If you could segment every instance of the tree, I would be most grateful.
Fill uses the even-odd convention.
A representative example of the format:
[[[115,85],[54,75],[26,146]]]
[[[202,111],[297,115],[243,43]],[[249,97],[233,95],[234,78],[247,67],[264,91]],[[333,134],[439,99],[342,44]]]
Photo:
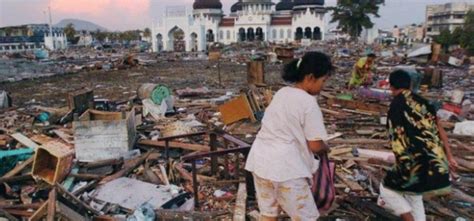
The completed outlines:
[[[449,47],[452,43],[452,35],[449,29],[445,29],[441,30],[440,34],[434,38],[434,41],[439,44],[441,44],[444,49],[444,51],[447,51]]]
[[[100,42],[102,42],[107,38],[108,34],[107,32],[103,32],[99,29],[96,29],[98,30],[94,33],[94,37]]]
[[[458,45],[462,44],[461,43],[461,40],[463,33],[464,32],[462,28],[458,27],[451,33],[451,44]]]
[[[64,29],[64,33],[66,34],[67,40],[68,38],[71,42],[73,40],[76,33],[76,31],[73,24],[71,23],[69,23],[69,25],[68,23]]]
[[[331,23],[338,22],[338,28],[344,32],[349,34],[353,40],[357,40],[362,32],[363,28],[372,28],[374,24],[371,19],[371,16],[380,17],[378,13],[381,4],[384,4],[384,0],[339,0],[335,7],[329,7],[328,10],[332,11],[332,16]]]
[[[466,14],[465,19],[465,23],[463,29],[463,33],[459,40],[460,40],[460,44],[463,48],[467,49],[470,55],[473,56],[474,54],[474,11],[472,10],[471,10]]]
[[[149,28],[145,28],[144,31],[144,37],[147,38],[151,37],[151,30]]]

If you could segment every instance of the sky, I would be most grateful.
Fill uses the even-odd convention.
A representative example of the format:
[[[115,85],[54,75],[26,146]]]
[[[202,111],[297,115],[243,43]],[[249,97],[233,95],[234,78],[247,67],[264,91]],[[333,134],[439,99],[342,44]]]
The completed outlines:
[[[46,23],[47,19],[46,12],[50,1],[51,7],[53,24],[58,23],[62,19],[70,18],[86,20],[97,24],[111,30],[122,30],[141,29],[151,26],[152,22],[161,17],[166,6],[172,6],[185,5],[191,8],[194,0],[0,0],[0,27],[34,23]],[[385,0],[385,4],[380,10],[381,17],[374,20],[377,28],[389,29],[395,25],[405,25],[415,23],[419,24],[424,21],[426,4],[440,4],[450,2],[474,2],[474,0]],[[238,0],[221,0],[224,12],[228,14],[231,6]],[[335,5],[337,0],[326,0],[326,6],[330,6]],[[329,13],[325,19],[329,21]],[[327,27],[335,26],[337,24],[331,24]],[[276,3],[280,0],[272,0]]]

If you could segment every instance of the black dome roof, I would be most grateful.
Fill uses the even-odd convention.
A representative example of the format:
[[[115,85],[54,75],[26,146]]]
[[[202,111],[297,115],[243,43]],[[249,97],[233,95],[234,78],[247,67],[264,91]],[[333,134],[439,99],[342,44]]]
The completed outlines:
[[[242,0],[239,0],[239,1],[231,6],[231,12],[235,12],[243,10],[242,9]]]
[[[293,4],[292,0],[281,0],[280,2],[276,4],[276,10],[279,11],[288,10],[292,10],[293,6]]]
[[[194,4],[193,5],[193,9],[222,9],[222,2],[221,4],[220,0],[195,0]]]
[[[323,0],[294,0],[294,6],[305,5],[324,5],[325,1]]]

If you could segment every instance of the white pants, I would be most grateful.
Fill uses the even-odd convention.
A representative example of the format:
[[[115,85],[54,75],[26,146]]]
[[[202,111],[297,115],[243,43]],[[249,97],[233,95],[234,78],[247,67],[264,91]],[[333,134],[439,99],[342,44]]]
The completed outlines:
[[[312,221],[317,220],[319,214],[309,183],[309,179],[303,178],[295,179],[283,182],[275,182],[256,176],[258,175],[253,174],[257,198],[260,214],[267,217],[277,217],[282,209],[290,216],[293,221]]]
[[[411,213],[415,221],[425,221],[426,217],[423,203],[423,199],[422,195],[412,195],[402,194],[398,192],[385,188],[381,183],[380,186],[380,195],[378,199],[378,205],[384,208],[389,211],[393,214],[397,216],[407,213]]]

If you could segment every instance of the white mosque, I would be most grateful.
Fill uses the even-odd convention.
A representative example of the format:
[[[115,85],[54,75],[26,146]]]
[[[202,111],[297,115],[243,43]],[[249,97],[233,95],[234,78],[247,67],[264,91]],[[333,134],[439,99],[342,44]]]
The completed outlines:
[[[232,6],[230,15],[224,16],[220,0],[195,0],[192,12],[188,11],[185,6],[177,7],[168,7],[162,19],[152,26],[153,50],[157,52],[162,51],[205,51],[209,43],[217,42],[225,44],[250,41],[266,41],[278,43],[297,41],[304,39],[317,40],[322,40],[324,33],[324,17],[326,10],[324,6],[324,0],[282,0],[275,5],[271,0],[240,0]]]

